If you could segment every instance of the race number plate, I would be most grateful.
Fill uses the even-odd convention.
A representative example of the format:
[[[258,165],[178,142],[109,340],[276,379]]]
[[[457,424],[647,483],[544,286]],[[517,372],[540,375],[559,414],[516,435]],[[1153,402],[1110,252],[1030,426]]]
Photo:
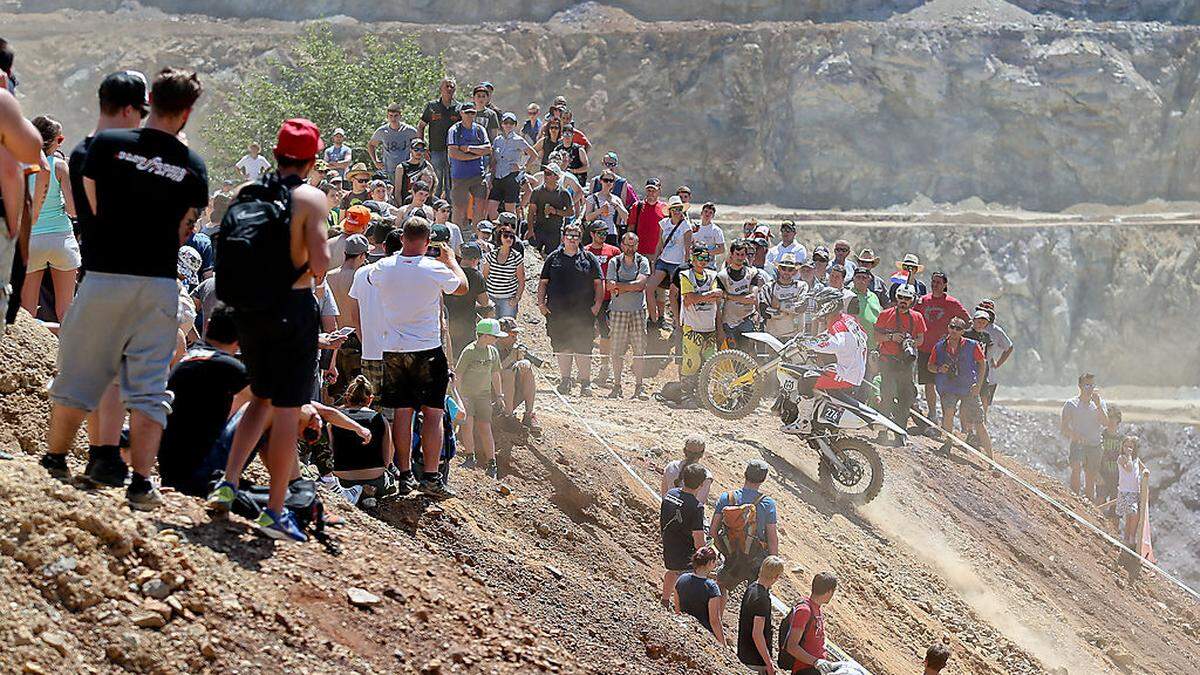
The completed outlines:
[[[840,420],[844,412],[842,409],[830,406],[828,406],[823,409],[821,416],[822,420],[832,425],[836,425]]]

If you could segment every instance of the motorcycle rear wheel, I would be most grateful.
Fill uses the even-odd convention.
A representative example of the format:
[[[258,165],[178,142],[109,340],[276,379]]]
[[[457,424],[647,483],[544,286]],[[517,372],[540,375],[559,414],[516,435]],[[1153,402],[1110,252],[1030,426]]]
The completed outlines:
[[[878,451],[868,442],[862,439],[851,437],[843,437],[833,443],[832,450],[844,462],[854,462],[863,473],[858,476],[858,480],[849,486],[834,475],[834,466],[822,457],[819,463],[818,472],[820,486],[824,492],[857,506],[865,505],[877,497],[882,488],[884,480],[884,467]],[[865,475],[866,470],[870,472],[869,476]]]
[[[752,356],[736,349],[720,350],[704,363],[699,374],[699,385],[705,407],[716,416],[728,420],[737,420],[749,415],[758,405],[763,389],[763,375],[759,369],[759,365]]]

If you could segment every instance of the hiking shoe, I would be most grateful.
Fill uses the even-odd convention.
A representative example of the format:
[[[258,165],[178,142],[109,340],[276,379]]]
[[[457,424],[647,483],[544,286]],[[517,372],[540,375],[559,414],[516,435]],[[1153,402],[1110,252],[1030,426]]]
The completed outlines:
[[[62,480],[68,480],[70,477],[70,470],[67,464],[65,454],[55,454],[45,453],[40,460],[41,466],[46,469],[51,477]]]
[[[634,392],[632,398],[639,400],[645,400],[647,396],[644,386],[639,382],[635,387]]]
[[[609,392],[608,398],[613,399],[620,399],[623,395],[622,386],[616,386]]]
[[[131,508],[142,511],[148,511],[156,509],[163,504],[163,499],[159,490],[151,484],[140,487],[135,487],[132,483],[126,491],[126,498]]]
[[[449,499],[458,496],[446,484],[440,477],[420,480],[419,489],[421,493],[434,499],[441,500]]]
[[[77,477],[77,482],[91,488],[116,487],[123,487],[129,472],[127,464],[120,458],[119,451],[111,455],[99,454],[90,458],[84,473]]]
[[[254,523],[259,532],[271,538],[281,540],[289,540],[299,542],[305,542],[308,538],[298,526],[292,513],[285,507],[280,515],[275,514],[269,509],[264,508]]]
[[[565,395],[569,394],[572,386],[571,378],[567,378],[562,378],[562,379],[557,387],[557,392],[560,394]]]
[[[477,466],[477,461],[473,454],[466,455],[461,465],[462,467],[467,468],[472,468]]]
[[[580,397],[592,397],[592,390],[590,384],[585,381],[580,387],[580,391],[579,393]]]
[[[213,490],[208,496],[206,500],[206,505],[209,511],[220,513],[225,513],[229,511],[233,504],[236,498],[236,489],[230,482],[222,480],[215,486]]]
[[[497,479],[499,475],[498,463],[494,459],[488,466],[484,473],[490,478]]]
[[[413,492],[419,488],[419,484],[418,482],[411,473],[398,479],[396,483],[397,495],[407,495]]]

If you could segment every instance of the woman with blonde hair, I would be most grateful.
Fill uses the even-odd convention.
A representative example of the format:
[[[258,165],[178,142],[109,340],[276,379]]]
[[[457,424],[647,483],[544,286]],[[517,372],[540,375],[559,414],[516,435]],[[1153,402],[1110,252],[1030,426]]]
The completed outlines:
[[[77,272],[81,264],[80,248],[74,234],[72,220],[75,210],[67,162],[58,151],[64,140],[61,123],[45,116],[38,116],[32,122],[42,136],[43,148],[50,170],[31,177],[35,184],[35,193],[45,195],[39,210],[35,210],[36,219],[31,232],[27,271],[21,291],[21,305],[32,315],[37,316],[44,270],[49,267],[53,288],[56,319],[61,322],[74,298]]]

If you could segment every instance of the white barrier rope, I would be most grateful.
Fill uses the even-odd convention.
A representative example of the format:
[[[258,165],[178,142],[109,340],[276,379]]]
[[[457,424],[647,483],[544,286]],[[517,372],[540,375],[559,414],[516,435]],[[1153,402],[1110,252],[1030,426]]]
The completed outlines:
[[[561,393],[552,384],[540,370],[534,369],[555,395],[571,412],[573,419],[580,421],[591,435],[597,440],[632,478],[643,487],[653,501],[661,501],[661,497],[658,491],[648,484],[624,459],[613,447],[610,443],[599,434],[573,404]],[[842,657],[838,660],[853,662],[861,667],[867,675],[872,675],[846,652],[831,641],[827,639],[827,646],[833,654]],[[773,595],[770,595],[773,608],[785,616],[792,608]]]
[[[1142,558],[1142,556],[1083,517],[1069,507],[1047,494],[952,433],[948,433],[943,430],[944,434],[956,445],[968,451],[1011,479],[1033,494],[1062,512],[1076,522],[1085,527],[1115,547],[1132,555],[1140,561],[1142,565],[1148,567],[1196,599],[1200,600],[1200,594],[1156,564]],[[913,416],[931,426],[941,428],[914,408],[910,411]]]

